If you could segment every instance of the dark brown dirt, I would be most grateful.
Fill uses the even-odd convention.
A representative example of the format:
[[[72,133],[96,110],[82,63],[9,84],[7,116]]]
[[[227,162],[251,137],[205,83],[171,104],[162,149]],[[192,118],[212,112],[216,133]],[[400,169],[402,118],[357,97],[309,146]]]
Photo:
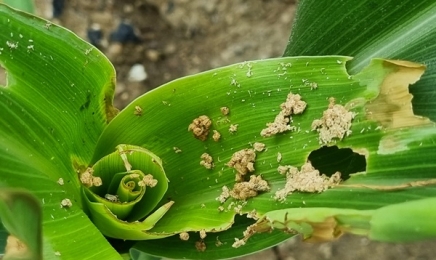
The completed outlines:
[[[296,3],[292,0],[234,0],[230,1],[206,0],[132,0],[117,1],[112,0],[68,0],[63,15],[53,21],[70,29],[86,40],[86,29],[94,23],[100,24],[104,35],[104,39],[101,50],[110,58],[116,68],[117,76],[116,107],[122,108],[139,95],[166,82],[177,78],[213,68],[247,60],[275,57],[281,56],[287,43]],[[408,244],[393,244],[369,241],[367,238],[348,235],[337,241],[319,244],[310,244],[302,242],[300,238],[293,238],[273,250],[269,250],[239,259],[284,259],[288,260],[333,259],[343,260],[348,259],[433,259],[436,252],[436,242],[420,242]],[[130,43],[119,46],[109,41],[109,34],[121,21],[127,21],[135,27],[142,42],[138,44]],[[127,79],[128,72],[133,64],[143,64],[148,75],[146,80],[139,82],[132,82]],[[51,17],[50,0],[36,0],[39,15],[47,18]]]

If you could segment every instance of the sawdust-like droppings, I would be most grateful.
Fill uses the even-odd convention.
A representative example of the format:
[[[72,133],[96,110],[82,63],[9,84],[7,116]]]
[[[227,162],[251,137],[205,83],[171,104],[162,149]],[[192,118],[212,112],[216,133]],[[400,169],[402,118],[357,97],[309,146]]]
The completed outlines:
[[[312,166],[309,161],[302,166],[300,172],[296,167],[288,166],[281,166],[277,169],[281,174],[286,173],[286,184],[284,188],[276,192],[274,198],[279,201],[284,201],[288,195],[295,191],[303,192],[318,193],[322,192],[330,188],[339,184],[341,180],[340,177],[341,177],[340,172],[336,172],[330,177],[322,174]]]
[[[221,136],[221,135],[217,130],[213,130],[213,134],[212,139],[216,142],[218,142],[220,140]]]
[[[230,196],[235,199],[241,200],[245,200],[249,198],[254,197],[258,195],[258,192],[264,191],[268,191],[270,188],[268,184],[265,180],[263,180],[261,176],[251,175],[249,181],[247,182],[239,182],[235,184],[233,188],[230,192]]]
[[[70,199],[63,199],[61,202],[60,206],[62,207],[60,208],[68,208],[72,206],[72,203]]]
[[[221,107],[220,110],[223,116],[224,115],[225,116],[229,114],[230,113],[230,109],[227,107]]]
[[[263,143],[257,142],[256,141],[253,145],[254,150],[258,152],[261,152],[265,150],[266,145]]]
[[[240,125],[236,124],[231,124],[229,127],[229,132],[232,133],[232,134],[237,132],[238,130],[238,126]]]
[[[213,158],[207,153],[203,153],[201,156],[201,158],[200,165],[204,166],[207,169],[212,169],[214,167]]]
[[[351,123],[355,115],[354,113],[349,111],[343,106],[335,103],[334,98],[329,98],[329,104],[328,109],[323,112],[323,116],[321,119],[317,119],[312,122],[312,130],[318,131],[319,135],[319,144],[326,144],[330,142],[335,138],[341,140],[345,137],[351,135]]]
[[[96,186],[100,186],[102,185],[102,181],[100,177],[94,177],[93,174],[94,170],[93,169],[89,167],[84,172],[80,174],[80,180],[82,184],[89,188],[89,187]]]
[[[241,239],[235,238],[235,241],[232,245],[233,248],[239,248],[241,246],[245,245],[245,240]]]
[[[206,245],[204,241],[202,240],[198,241],[195,242],[195,246],[197,250],[197,251],[202,252],[204,252],[206,249]]]
[[[292,119],[291,115],[295,114],[299,114],[303,113],[307,105],[305,101],[301,100],[301,96],[299,94],[295,94],[289,93],[285,102],[280,105],[281,110],[275,118],[274,122],[266,124],[267,128],[263,129],[261,132],[261,136],[266,137],[272,136],[276,134],[281,133],[288,131],[295,130],[295,127],[291,126]]]
[[[207,116],[206,115],[202,115],[197,118],[196,117],[188,127],[188,131],[192,131],[194,135],[194,137],[202,141],[206,140],[210,130],[212,123],[211,119]]]
[[[189,233],[185,232],[181,232],[179,235],[179,236],[182,241],[186,241],[189,240]]]
[[[154,177],[150,174],[148,174],[144,176],[142,180],[138,182],[138,186],[143,187],[147,186],[152,188],[156,186],[158,182],[158,180],[154,179]]]
[[[202,239],[206,238],[207,234],[205,229],[201,229],[203,230],[200,230],[199,234],[200,232],[200,238]]]
[[[243,149],[233,154],[230,160],[227,164],[227,166],[232,167],[237,171],[236,178],[234,179],[238,182],[243,180],[243,176],[250,172],[254,172],[254,164],[256,156],[254,149]]]
[[[227,186],[223,186],[222,188],[222,192],[219,197],[216,198],[220,203],[224,203],[230,196],[230,191],[228,187]],[[222,211],[221,209],[220,211]]]

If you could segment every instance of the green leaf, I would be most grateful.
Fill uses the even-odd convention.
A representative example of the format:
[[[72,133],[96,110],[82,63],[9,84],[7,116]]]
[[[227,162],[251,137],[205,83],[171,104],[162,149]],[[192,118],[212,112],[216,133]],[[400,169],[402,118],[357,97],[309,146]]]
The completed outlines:
[[[0,4],[0,25],[7,33],[0,34],[0,62],[8,73],[8,85],[0,88],[0,143],[1,182],[10,187],[21,187],[31,191],[41,200],[43,207],[43,258],[87,259],[95,258],[119,259],[123,257],[112,248],[96,227],[107,236],[128,239],[168,238],[140,241],[131,249],[154,255],[174,257],[205,258],[234,257],[272,246],[300,232],[306,238],[332,239],[337,237],[339,231],[366,234],[375,239],[396,240],[391,236],[382,236],[386,230],[397,228],[397,235],[408,236],[418,239],[436,236],[427,211],[412,211],[435,197],[435,165],[432,160],[436,151],[433,141],[436,136],[432,114],[426,108],[423,118],[413,115],[408,87],[419,79],[425,68],[415,63],[375,59],[365,69],[362,60],[369,61],[369,57],[357,56],[354,62],[347,56],[290,57],[241,63],[173,81],[137,99],[112,120],[117,111],[112,107],[114,69],[102,54],[66,30],[23,13],[19,14]],[[337,186],[337,175],[323,176],[306,163],[314,151],[337,146],[339,152],[346,149],[365,159],[364,167],[357,167],[342,176],[342,182]],[[135,188],[140,181],[131,174],[145,175],[161,176],[159,183],[169,180],[168,187],[140,189],[142,196],[159,195],[140,205]],[[140,150],[145,148],[158,163],[158,168],[147,172],[137,165],[144,164],[144,169],[151,165],[149,157],[134,159],[137,152],[124,154],[117,148],[121,144]],[[380,217],[384,214],[402,214],[409,209],[408,221],[423,217],[423,221],[416,225],[402,221],[386,222]],[[94,188],[81,178],[92,168],[103,181],[103,185]],[[104,201],[103,196],[116,194],[139,204],[118,205]],[[432,19],[428,14],[433,5],[428,5],[418,13],[423,23],[412,22],[403,27],[422,25]],[[329,159],[321,156],[313,161],[321,171]],[[296,181],[297,177],[316,175],[309,185]],[[256,141],[265,144],[266,150],[254,151]],[[187,241],[181,239],[187,232],[194,238]],[[81,245],[75,246],[64,243],[67,239]],[[426,233],[412,232],[428,227]],[[284,124],[270,123],[283,118]],[[276,130],[284,132],[274,135],[268,133]],[[168,250],[168,243],[178,250]],[[214,247],[218,237],[222,244]],[[85,212],[92,218],[96,226],[92,224]],[[351,76],[346,69],[349,62]],[[115,218],[114,211],[123,219]],[[418,32],[412,39],[424,34]],[[242,156],[238,162],[233,156]],[[133,183],[124,179],[133,177]],[[268,125],[274,128],[265,132]],[[336,170],[330,165],[331,174]],[[219,131],[220,138],[212,130]]]
[[[35,4],[33,0],[0,0],[0,3],[3,3],[9,5],[9,6],[17,9],[23,11],[30,13],[34,13],[35,9]]]
[[[434,205],[436,198],[427,198],[384,207],[376,211],[371,221],[371,228],[369,236],[370,238],[382,241],[407,242],[422,240],[434,239],[436,231],[436,225],[434,221],[436,215],[434,210],[430,205]],[[388,218],[385,216],[393,216],[392,218]],[[398,229],[399,226],[403,228]]]
[[[200,239],[199,235],[195,233],[189,233],[189,240],[185,241],[181,241],[179,236],[175,236],[157,240],[149,240],[138,243],[130,250],[133,260],[137,255],[148,256],[160,256],[164,255],[169,258],[180,259],[182,256],[188,259],[223,259],[246,255],[254,253],[271,247],[278,243],[290,238],[294,234],[288,234],[278,230],[267,233],[259,234],[253,238],[249,246],[236,248],[231,246],[235,241],[235,237],[240,236],[247,226],[254,222],[242,216],[236,216],[235,222],[231,229],[217,233],[209,233],[204,239]],[[170,251],[168,245],[172,245]]]
[[[436,108],[433,97],[435,92],[433,85],[436,73],[436,45],[434,44],[436,36],[436,2],[432,1],[395,0],[379,1],[366,0],[360,1],[335,1],[331,2],[311,0],[303,0],[299,3],[289,42],[283,56],[308,55],[329,55],[333,54],[354,56],[354,60],[347,66],[351,74],[358,73],[373,57],[408,60],[427,65],[427,71],[419,82],[409,89],[414,96],[412,103],[415,114],[428,117],[434,121],[436,120]]]
[[[171,201],[162,206],[154,212],[152,212],[164,195],[168,187],[168,180],[163,169],[161,160],[155,155],[142,147],[127,145],[117,145],[117,151],[101,159],[90,168],[81,173],[80,179],[85,185],[83,189],[84,198],[91,217],[94,223],[105,236],[126,240],[135,240],[154,239],[168,236],[148,232],[172,206],[173,202]]]
[[[422,66],[405,62],[375,60],[359,74],[350,77],[345,68],[348,57],[331,56],[327,57],[294,57],[241,63],[173,81],[135,100],[110,123],[101,136],[93,161],[97,160],[121,143],[140,145],[152,151],[162,159],[164,168],[170,181],[166,196],[175,203],[150,232],[174,234],[190,231],[214,233],[218,231],[235,232],[234,219],[235,214],[253,214],[260,218],[279,209],[279,217],[283,219],[287,208],[330,208],[353,213],[357,227],[368,226],[367,210],[379,209],[392,204],[434,196],[436,190],[430,186],[434,180],[434,166],[425,158],[415,155],[425,151],[431,153],[435,152],[431,141],[435,134],[433,124],[428,119],[415,117],[410,109],[410,97],[406,94],[408,85],[414,83],[424,71]],[[351,129],[352,133],[343,140],[335,140],[326,144],[349,149],[366,157],[366,172],[353,175],[339,186],[319,194],[295,192],[287,197],[284,203],[273,199],[277,191],[285,186],[285,178],[276,172],[279,165],[302,166],[312,152],[324,146],[316,131],[312,131],[312,122],[321,117],[328,107],[330,97],[336,98],[336,102],[345,106],[355,113]],[[229,199],[222,205],[217,201],[223,186],[232,188],[235,183],[235,171],[227,165],[235,152],[252,147],[255,142],[266,143],[267,150],[258,153],[254,164],[255,172],[266,180],[272,189],[246,201]],[[289,92],[300,95],[309,105],[303,114],[292,116],[292,123],[299,129],[270,137],[262,137],[260,133],[267,123],[273,121]],[[199,254],[194,247],[195,242],[186,243],[176,236],[162,240],[138,242],[136,248],[151,254],[170,257],[213,258],[218,249],[213,248],[212,252]],[[195,138],[188,128],[191,122],[201,115],[206,115],[212,120],[212,129],[221,132],[221,138],[217,143],[210,136],[203,141]],[[251,241],[256,235],[246,241],[247,249],[240,251],[232,248],[231,242],[221,248],[226,251],[225,257],[233,257],[250,252],[255,243]],[[419,174],[410,175],[410,168],[401,167],[406,158],[416,161],[421,170]],[[202,153],[210,153],[214,162],[213,169],[205,169],[200,163]],[[307,226],[294,230],[308,238],[316,235],[315,230]],[[169,242],[178,248],[177,253],[169,253],[162,245]],[[387,90],[395,91],[401,95],[390,98],[384,98]],[[230,108],[230,115],[224,116],[219,109],[224,106]],[[238,131],[234,133],[229,132],[230,124],[238,124]],[[271,246],[280,240],[264,238]],[[243,238],[241,227],[239,235],[232,238]],[[423,188],[408,188],[415,186],[426,186]],[[283,158],[278,161],[277,153]],[[331,240],[337,236],[327,236]],[[140,108],[141,114],[136,113]]]
[[[7,86],[0,86],[0,141],[2,145],[0,149],[0,182],[7,187],[19,187],[31,191],[43,204],[43,223],[44,259],[60,258],[69,259],[91,259],[98,253],[102,258],[115,259],[120,256],[111,247],[82,210],[80,186],[75,166],[88,165],[98,137],[115,111],[112,107],[114,69],[102,53],[65,29],[25,13],[15,11],[4,5],[0,5],[0,64],[7,70]],[[66,199],[72,202],[72,207],[61,207],[61,202]]]
[[[42,229],[41,222],[42,218],[40,202],[33,196],[27,192],[14,189],[7,189],[3,188],[0,192],[0,219],[3,224],[2,224],[9,233],[7,248],[4,259],[42,259]]]

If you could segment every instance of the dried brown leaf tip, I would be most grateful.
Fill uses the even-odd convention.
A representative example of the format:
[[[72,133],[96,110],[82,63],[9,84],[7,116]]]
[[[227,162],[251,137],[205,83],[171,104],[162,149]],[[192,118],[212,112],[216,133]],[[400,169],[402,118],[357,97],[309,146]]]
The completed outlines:
[[[318,193],[322,192],[330,188],[339,184],[341,180],[340,172],[336,172],[330,177],[322,174],[312,166],[309,161],[302,166],[300,172],[296,167],[290,166],[280,166],[278,170],[280,174],[286,174],[286,183],[285,188],[280,190],[275,193],[275,199],[280,201],[284,201],[288,195],[295,191],[303,192]]]
[[[321,119],[317,119],[312,122],[312,130],[316,130],[319,134],[319,144],[326,144],[330,142],[335,138],[342,140],[345,136],[349,136],[351,133],[351,123],[355,115],[354,113],[349,111],[343,106],[335,103],[335,99],[330,97],[328,109],[323,112],[323,116]]]
[[[194,135],[194,137],[202,141],[206,140],[210,130],[212,123],[211,119],[207,116],[206,115],[202,115],[197,118],[196,117],[188,127],[188,131],[192,131]]]
[[[263,129],[261,132],[261,136],[266,137],[272,136],[276,134],[281,133],[288,131],[295,130],[295,127],[291,126],[292,119],[291,115],[295,114],[299,114],[303,113],[307,105],[307,103],[301,100],[301,96],[299,94],[295,94],[289,93],[285,102],[280,105],[281,110],[275,118],[274,122],[266,124],[267,128]]]
[[[200,165],[204,166],[207,169],[212,169],[214,166],[213,162],[213,158],[207,153],[203,153],[201,156],[201,158]]]
[[[261,176],[251,175],[249,181],[247,182],[239,182],[235,184],[233,188],[230,192],[230,196],[235,199],[241,200],[245,200],[249,198],[254,197],[258,195],[258,192],[267,191],[270,189],[268,183],[264,180],[263,180]]]
[[[238,182],[243,180],[243,176],[250,172],[254,172],[254,164],[256,156],[254,149],[243,149],[233,154],[230,160],[227,164],[227,166],[234,168],[237,172],[235,180]]]

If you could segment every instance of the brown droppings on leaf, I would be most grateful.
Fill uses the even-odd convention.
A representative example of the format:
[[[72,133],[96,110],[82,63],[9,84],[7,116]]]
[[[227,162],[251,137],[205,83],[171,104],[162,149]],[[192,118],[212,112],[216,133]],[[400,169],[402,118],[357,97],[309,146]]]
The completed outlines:
[[[179,234],[179,236],[182,241],[185,241],[189,240],[189,233],[185,232],[183,232]]]
[[[243,239],[239,240],[241,239],[235,238],[235,241],[232,245],[233,248],[239,248],[241,246],[245,245],[245,240]]]
[[[292,167],[293,166],[284,166],[280,165],[277,170],[278,170],[278,171],[281,175],[285,175]]]
[[[61,202],[60,206],[62,207],[60,208],[64,208],[64,207],[68,208],[72,206],[72,203],[70,199],[63,199]]]
[[[207,169],[212,169],[214,167],[213,158],[207,153],[203,153],[201,156],[201,158],[200,165],[204,166]]]
[[[201,239],[202,239],[206,238],[207,234],[205,229],[201,229],[203,230],[200,230],[199,234]]]
[[[280,105],[281,110],[286,115],[284,116],[289,116],[293,114],[299,114],[303,113],[307,105],[307,103],[306,102],[301,100],[301,96],[299,94],[295,94],[289,93],[285,102]]]
[[[215,243],[216,247],[219,247],[223,245],[224,244],[220,241],[218,235],[216,238],[216,242]]]
[[[254,150],[258,152],[261,152],[265,150],[266,145],[263,143],[257,142],[256,141],[253,145]]]
[[[259,192],[266,191],[268,191],[270,188],[267,182],[260,176],[251,175],[249,181],[247,182],[239,182],[235,184],[233,188],[230,192],[230,196],[235,199],[241,200],[245,200],[249,198],[257,196]]]
[[[250,219],[258,220],[259,218],[257,211],[254,209],[253,210],[247,213],[247,218],[252,218]]]
[[[147,186],[152,188],[156,186],[158,182],[158,180],[154,179],[154,177],[150,174],[148,174],[144,176],[142,180],[138,182],[138,186],[143,187]]]
[[[219,197],[215,198],[221,203],[224,203],[230,196],[230,192],[227,186],[223,186],[222,188],[222,192]],[[224,211],[222,210],[218,209],[221,211]]]
[[[243,176],[250,172],[254,172],[254,164],[256,156],[254,149],[243,149],[233,154],[231,159],[227,164],[227,166],[232,167],[237,171],[235,180],[238,182],[243,180]]]
[[[222,115],[227,116],[230,112],[229,108],[227,107],[221,107],[220,110],[222,114]]]
[[[202,115],[192,121],[192,122],[188,127],[188,131],[192,131],[194,135],[194,137],[202,141],[206,140],[209,133],[212,122],[208,116],[204,115]]]
[[[277,154],[277,162],[281,162],[282,158],[282,155],[279,151]]]
[[[102,181],[100,177],[94,177],[93,174],[94,170],[92,168],[88,167],[85,171],[80,174],[80,180],[83,185],[89,188],[89,187],[96,186],[100,186],[102,185]]]
[[[206,249],[206,245],[204,241],[202,240],[198,241],[195,242],[195,246],[197,250],[197,251],[202,252],[204,252]]]
[[[143,112],[142,108],[139,106],[135,106],[134,115],[138,116],[142,116],[142,112]]]
[[[221,135],[217,130],[213,130],[213,135],[212,137],[215,142],[218,142],[221,137]]]
[[[268,218],[264,217],[260,220],[256,222],[256,223],[249,226],[247,228],[243,233],[243,238],[241,239],[235,238],[235,242],[232,246],[235,248],[245,245],[245,244],[250,237],[257,233],[261,233],[270,232],[273,230],[271,221]]]
[[[233,209],[235,212],[236,213],[240,215],[242,215],[242,211],[243,205],[236,205]]]
[[[293,131],[297,128],[289,124],[293,121],[291,115],[295,114],[299,114],[303,113],[307,105],[307,103],[301,100],[301,96],[299,94],[295,94],[289,93],[285,102],[280,105],[281,110],[277,116],[275,117],[274,122],[266,124],[267,128],[263,129],[261,132],[261,136],[266,137],[272,136],[276,134],[281,133],[288,131]]]
[[[231,124],[229,127],[229,132],[233,134],[234,133],[238,131],[238,124]]]
[[[92,185],[97,187],[102,185],[102,181],[100,177],[93,177],[92,180]]]
[[[275,194],[274,198],[279,201],[284,201],[288,195],[295,191],[315,193],[315,192],[319,193],[339,184],[341,180],[339,171],[335,173],[330,177],[322,174],[312,166],[309,161],[302,166],[300,172],[296,167],[288,166],[284,166],[288,168],[279,167],[278,171],[282,174],[286,168],[286,181],[285,188],[278,190]]]
[[[351,123],[355,115],[354,113],[349,111],[343,106],[335,103],[334,98],[329,98],[329,104],[328,109],[323,112],[323,116],[321,119],[317,119],[312,122],[312,130],[316,130],[319,134],[319,144],[326,144],[330,142],[335,138],[341,140],[345,137],[351,135]]]

